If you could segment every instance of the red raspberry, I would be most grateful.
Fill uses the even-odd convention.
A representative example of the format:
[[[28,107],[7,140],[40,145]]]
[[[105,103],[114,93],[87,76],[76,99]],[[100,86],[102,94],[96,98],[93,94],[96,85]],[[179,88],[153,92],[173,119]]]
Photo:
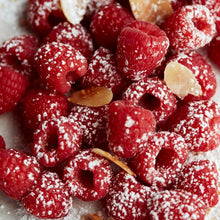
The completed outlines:
[[[30,193],[25,196],[22,200],[23,205],[26,210],[26,211],[35,216],[41,218],[59,218],[63,217],[67,215],[72,205],[72,198],[70,197],[64,184],[56,173],[48,172],[44,172],[42,176],[36,185],[31,189]]]
[[[200,4],[206,6],[210,11],[213,15],[214,16],[217,32],[220,33],[220,4],[219,0],[192,0],[192,4]]]
[[[45,37],[44,41],[45,43],[50,42],[57,42],[62,43],[69,44],[73,47],[81,52],[83,56],[84,56],[88,59],[90,59],[93,53],[94,49],[92,37],[90,33],[80,24],[75,24],[75,25],[68,22],[62,22],[53,28],[47,36]]]
[[[155,220],[153,219],[162,220],[166,219],[179,220],[204,220],[206,213],[206,209],[205,205],[200,199],[197,195],[191,194],[193,193],[177,190],[172,190],[170,191],[166,190],[166,191],[159,192],[157,196],[153,197],[151,210],[149,214],[150,219]]]
[[[212,61],[219,67],[220,67],[220,34],[218,34],[211,42],[208,47],[208,54]]]
[[[28,0],[28,5],[27,18],[30,25],[35,32],[41,36],[45,36],[53,27],[65,18],[63,13],[60,7],[60,4],[58,0]]]
[[[71,156],[77,153],[81,146],[81,130],[76,122],[72,120],[62,116],[60,117],[51,119],[42,123],[39,127],[35,133],[33,137],[33,143],[31,144],[31,148],[32,154],[36,157],[40,164],[46,167],[52,167],[62,162]]]
[[[132,164],[138,176],[146,183],[151,185],[155,184],[159,186],[166,186],[172,183],[177,176],[186,160],[188,156],[188,147],[184,139],[179,135],[171,132],[159,132],[149,138],[149,140],[145,148],[132,159]]]
[[[17,36],[3,42],[0,48],[0,62],[11,66],[11,67],[19,72],[24,75],[30,78],[33,78],[33,73],[34,71],[33,66],[34,56],[39,46],[39,42],[37,38],[35,36],[28,34],[25,35]]]
[[[175,111],[176,107],[176,98],[169,88],[166,85],[163,81],[155,77],[153,78],[146,78],[137,82],[132,83],[123,94],[121,99],[129,101],[133,104],[144,108],[152,111],[154,115],[157,122],[161,122],[164,121]]]
[[[37,181],[41,174],[41,168],[35,157],[28,155],[24,152],[13,149],[8,149],[6,150],[0,150],[0,190],[1,190],[10,197],[16,200],[20,200],[23,196],[27,194],[30,189]]]
[[[205,6],[201,5],[189,5],[180,8],[176,11],[169,17],[166,20],[162,26],[163,29],[166,33],[169,39],[170,43],[170,47],[178,51],[182,50],[186,51],[200,48],[204,46],[210,42],[216,32],[214,18],[210,12]]]
[[[82,77],[80,83],[83,88],[86,88],[94,86],[104,86],[111,89],[114,94],[115,97],[119,97],[124,89],[127,85],[126,80],[119,71],[116,66],[116,62],[114,53],[109,52],[111,51],[100,46],[100,48],[96,50],[89,64],[88,69],[86,75]]]
[[[54,118],[61,116],[65,116],[67,115],[68,107],[67,97],[62,94],[58,93],[54,93],[44,90],[37,90],[33,89],[28,91],[23,99],[22,98],[21,104],[22,114],[24,121],[27,126],[32,132],[36,130],[41,122]]]
[[[132,176],[124,172],[120,172],[113,178],[111,187],[107,195],[106,200],[107,201],[106,205],[109,215],[115,220],[144,220],[148,219],[147,199],[151,197],[151,192],[149,187],[142,185]]]
[[[73,83],[79,78],[85,74],[87,70],[87,60],[79,51],[75,49],[70,45],[56,42],[51,42],[53,43],[48,43],[42,46],[38,51],[35,56],[36,69],[40,77],[49,89],[54,90],[54,89],[61,93],[65,93],[69,91]]]
[[[178,179],[177,188],[183,190],[196,194],[203,200],[207,207],[207,208],[215,206],[218,202],[218,171],[215,163],[208,160],[200,160],[198,161],[193,161],[190,163],[185,165],[181,173],[180,177],[178,177]]]
[[[94,153],[90,150],[83,150],[73,157],[69,159],[69,160],[63,171],[63,180],[67,185],[69,189],[71,195],[85,201],[92,201],[104,198],[108,191],[111,184],[112,173],[110,164],[109,164],[108,160]]]
[[[164,31],[154,24],[142,21],[134,21],[127,25],[123,29],[118,37],[117,48],[117,65],[119,69],[127,76],[134,80],[138,80],[146,77],[151,74],[154,69],[159,66],[164,58],[167,51],[169,45],[169,41]]]
[[[110,104],[109,109],[107,128],[107,136],[109,143],[109,148],[118,156],[123,158],[134,157],[146,144],[149,136],[155,131],[156,123],[152,112],[137,106],[132,105],[128,102],[118,100],[120,101],[115,101]]]
[[[220,142],[219,124],[220,118],[220,106],[212,100],[205,100],[203,101],[198,101],[190,102],[179,107],[176,111],[171,117],[168,121],[167,126],[168,130],[175,132],[182,135],[188,145],[189,150],[197,152],[202,151],[204,152],[212,150],[219,146]]]
[[[120,5],[121,4],[115,3],[117,4],[112,4],[101,7],[95,14],[93,17],[90,25],[91,31],[95,40],[99,46],[102,46],[107,48],[113,50],[116,48],[117,38],[120,32],[124,26],[134,20],[133,16],[132,15],[127,9]]]
[[[90,0],[87,5],[85,17],[90,21],[92,20],[92,18],[97,11],[102,7],[106,5],[112,4],[116,2],[113,0]]]
[[[191,4],[192,0],[170,0],[171,5],[174,11],[175,11],[184,6],[189,5]]]
[[[200,100],[209,99],[215,95],[216,90],[217,86],[217,82],[216,78],[215,73],[212,67],[205,59],[202,55],[195,51],[192,51],[188,52],[183,52],[176,55],[170,58],[169,62],[172,61],[176,61],[181,64],[185,66],[191,70],[195,76],[201,87],[202,91],[202,95],[200,96],[195,96],[190,94],[185,97],[183,101],[196,101]]]
[[[3,64],[0,64],[0,110],[0,114],[13,110],[13,109],[21,99],[25,92],[29,84],[29,82],[27,78],[26,77],[10,67]]]
[[[0,150],[5,150],[6,148],[5,140],[4,140],[3,136],[0,135]]]
[[[88,147],[92,147],[107,148],[108,144],[107,140],[106,129],[107,116],[109,108],[108,104],[103,106],[99,107],[74,106],[71,110],[71,114],[70,112],[69,118],[73,119],[73,120],[78,122],[82,131],[82,139],[83,145],[85,145]]]

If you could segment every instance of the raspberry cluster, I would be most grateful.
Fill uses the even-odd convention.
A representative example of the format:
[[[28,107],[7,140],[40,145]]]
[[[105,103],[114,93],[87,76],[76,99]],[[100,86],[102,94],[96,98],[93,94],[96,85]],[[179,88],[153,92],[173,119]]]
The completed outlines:
[[[118,220],[201,220],[205,218],[208,209],[218,204],[218,169],[215,163],[207,159],[190,161],[189,154],[211,151],[220,146],[220,105],[212,100],[217,88],[216,76],[212,66],[197,49],[204,49],[212,61],[220,66],[219,2],[214,0],[169,1],[173,13],[166,18],[158,16],[154,22],[136,19],[136,15],[132,10],[138,1],[102,1],[92,0],[88,2],[84,16],[80,23],[74,24],[67,19],[60,0],[29,0],[28,4],[27,19],[34,33],[14,37],[2,43],[0,47],[0,115],[13,110],[21,119],[24,134],[28,136],[29,149],[27,152],[7,147],[3,138],[0,134],[0,190],[12,198],[21,202],[28,213],[40,218],[59,218],[67,216],[73,204],[72,197],[77,198],[86,202],[100,200],[106,205],[106,216]],[[118,161],[122,164],[121,168],[115,166]],[[133,173],[126,172],[128,166]],[[97,147],[103,154],[97,153]],[[152,6],[157,10],[157,4]]]

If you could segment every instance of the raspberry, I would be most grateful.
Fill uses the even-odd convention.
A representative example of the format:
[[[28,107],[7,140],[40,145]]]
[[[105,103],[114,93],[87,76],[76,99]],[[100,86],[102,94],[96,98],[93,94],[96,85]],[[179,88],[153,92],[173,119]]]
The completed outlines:
[[[220,67],[220,51],[219,53],[220,49],[220,34],[218,34],[211,42],[208,47],[208,54],[211,59],[216,65]]]
[[[63,217],[67,215],[71,207],[72,203],[72,199],[69,195],[66,188],[64,183],[61,180],[56,173],[48,172],[44,172],[42,176],[39,180],[37,184],[31,189],[30,193],[25,196],[22,200],[23,205],[26,210],[31,214],[37,217],[42,218],[59,218]]]
[[[73,157],[69,159],[69,160],[63,171],[63,180],[67,185],[69,189],[71,195],[85,201],[92,201],[104,198],[108,191],[111,183],[112,173],[110,165],[107,159],[105,159],[89,150],[83,150]]]
[[[0,135],[0,150],[2,150],[6,149],[6,146],[5,141],[3,137],[3,136]]]
[[[128,102],[118,100],[120,101],[115,101],[110,104],[109,109],[107,128],[107,136],[109,143],[109,149],[113,151],[117,156],[124,158],[133,157],[145,146],[149,136],[154,132],[156,124],[153,114],[151,111],[133,105]]]
[[[83,56],[84,56],[88,59],[90,59],[93,53],[94,49],[92,37],[90,33],[80,24],[75,24],[75,25],[65,21],[65,22],[60,23],[52,29],[48,35],[44,38],[44,42],[46,43],[51,42],[57,42],[62,43],[69,44],[73,47],[81,52]]]
[[[33,66],[34,56],[39,46],[39,42],[37,38],[35,36],[28,34],[23,34],[25,35],[16,36],[10,39],[3,42],[0,48],[0,62],[11,66],[11,67],[27,77],[32,79],[34,76],[33,77],[34,70]]]
[[[10,197],[16,200],[20,200],[21,198],[27,194],[30,189],[37,181],[41,174],[41,168],[39,164],[36,159],[36,158],[25,153],[24,152],[13,149],[8,149],[6,150],[0,150],[0,189],[6,194]]]
[[[112,180],[112,184],[107,195],[106,200],[106,206],[109,214],[113,219],[118,220],[141,220],[148,219],[148,210],[146,204],[147,199],[151,197],[151,192],[149,187],[142,185],[132,176],[124,172],[119,172]]]
[[[97,11],[93,17],[90,26],[93,36],[98,45],[113,50],[116,48],[117,38],[120,32],[124,26],[134,20],[133,16],[132,15],[127,9],[120,5],[121,4],[115,3],[117,4],[112,4],[104,6]]]
[[[167,122],[167,126],[168,130],[175,132],[181,135],[185,140],[188,145],[189,150],[197,152],[201,151],[204,152],[212,150],[219,146],[220,142],[219,126],[220,114],[220,106],[212,100],[204,100],[202,101],[196,101],[190,102],[179,107],[176,111]]]
[[[172,190],[170,191],[167,190],[160,192],[157,196],[153,197],[151,210],[149,214],[150,219],[165,220],[163,219],[182,220],[190,219],[193,220],[204,220],[206,213],[206,208],[204,203],[200,200],[198,196],[188,192],[177,190]]]
[[[77,153],[81,146],[81,130],[76,122],[72,120],[62,116],[60,117],[51,119],[42,123],[39,127],[35,133],[33,137],[33,143],[31,144],[31,148],[32,154],[36,157],[40,164],[46,167],[52,167],[62,162],[71,156]]]
[[[216,31],[215,26],[214,18],[210,12],[205,6],[201,5],[189,5],[180,8],[176,11],[169,17],[165,21],[162,26],[162,28],[166,33],[169,39],[170,43],[170,47],[177,51],[184,50],[184,51],[196,49],[203,47],[211,41]]]
[[[100,48],[96,50],[89,64],[88,69],[86,75],[81,78],[80,85],[84,88],[88,88],[94,86],[104,86],[110,89],[111,89],[114,94],[115,97],[119,97],[127,84],[125,79],[119,71],[116,66],[116,62],[114,53],[109,52],[111,51],[100,46]]]
[[[87,60],[79,51],[75,49],[71,46],[66,44],[55,42],[51,42],[53,43],[48,43],[39,48],[35,56],[36,69],[40,77],[49,89],[59,91],[57,92],[65,93],[70,90],[71,86],[75,81],[86,73],[87,67]]]
[[[36,130],[40,124],[41,122],[54,118],[61,116],[65,116],[67,115],[68,107],[67,98],[63,94],[55,93],[40,89],[36,90],[31,88],[22,100],[21,103],[22,114],[24,121],[27,126],[32,132]]]
[[[57,24],[63,20],[64,20],[64,16],[60,7],[60,4],[58,0],[30,0],[28,1],[28,5],[27,18],[29,23],[33,30],[42,37],[49,33],[52,28]]]
[[[175,11],[184,6],[191,4],[192,0],[170,0],[171,5],[174,11]]]
[[[169,41],[164,31],[154,24],[142,21],[134,21],[125,26],[118,37],[117,48],[117,67],[128,77],[133,80],[139,80],[144,78],[150,75],[155,68],[159,66],[164,58],[167,51],[169,45]]]
[[[109,108],[108,104],[103,106],[99,107],[74,106],[71,110],[69,117],[71,119],[78,122],[80,127],[82,131],[82,139],[83,145],[87,146],[88,147],[92,147],[107,148],[108,144],[107,140],[106,129],[107,116]]]
[[[179,178],[178,179],[177,188],[183,190],[196,194],[203,200],[207,207],[207,208],[215,206],[218,202],[218,173],[217,168],[215,163],[208,160],[200,160],[198,161],[193,161],[190,163],[184,166],[184,167]]]
[[[149,138],[149,140],[145,148],[132,159],[132,164],[138,176],[146,183],[151,185],[155,184],[161,186],[166,186],[170,184],[174,181],[181,169],[188,156],[188,149],[187,145],[184,140],[180,135],[170,132],[159,132]]]
[[[196,101],[200,100],[209,99],[214,96],[217,86],[217,82],[216,77],[214,71],[212,67],[205,59],[202,55],[195,51],[191,51],[189,52],[183,52],[176,55],[170,58],[169,62],[173,61],[177,61],[178,63],[182,64],[191,70],[195,76],[201,87],[202,91],[202,95],[200,96],[195,96],[190,94],[185,97],[183,101]]]
[[[13,110],[14,108],[21,99],[25,92],[29,84],[29,81],[26,77],[10,67],[3,64],[0,64],[0,110],[0,114]]]
[[[155,77],[153,78],[146,78],[137,82],[132,83],[123,94],[122,97],[123,100],[127,100],[131,102],[132,104],[143,107],[144,108],[152,111],[154,115],[157,122],[161,122],[166,120],[174,111],[176,108],[176,99],[172,92],[171,91],[166,85],[163,81]]]

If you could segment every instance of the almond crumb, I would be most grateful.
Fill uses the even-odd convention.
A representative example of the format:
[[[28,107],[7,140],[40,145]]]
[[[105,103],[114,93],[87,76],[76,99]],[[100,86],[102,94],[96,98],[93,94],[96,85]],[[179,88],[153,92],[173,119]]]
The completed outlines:
[[[196,96],[198,96],[202,95],[202,90],[200,84],[191,70],[185,66],[175,61],[176,62],[170,62],[166,67],[164,73],[164,80],[170,90],[181,99],[182,99],[189,94]]]
[[[173,11],[171,4],[169,0],[151,0],[147,1],[143,0],[129,0],[132,12],[134,16],[137,20],[141,20],[150,22],[154,23],[159,24],[174,12]]]
[[[68,101],[74,104],[90,107],[98,107],[103,106],[110,103],[113,97],[113,94],[111,90],[105,87],[93,87],[85,89],[84,89],[77,91],[73,91],[70,95],[68,99]]]
[[[136,176],[136,174],[129,168],[125,162],[118,160],[120,159],[116,156],[111,155],[110,153],[105,151],[98,148],[93,148],[92,151],[97,154],[106,158],[107,159],[108,159],[120,167],[124,170],[129,174],[133,176]]]

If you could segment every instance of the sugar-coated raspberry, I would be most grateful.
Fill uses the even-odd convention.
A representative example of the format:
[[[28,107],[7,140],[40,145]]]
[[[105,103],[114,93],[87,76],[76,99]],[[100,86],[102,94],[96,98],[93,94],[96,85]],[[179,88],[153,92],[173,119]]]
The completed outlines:
[[[76,106],[74,106],[71,110],[69,117],[71,119],[78,122],[80,127],[82,131],[82,139],[83,145],[87,146],[88,147],[95,147],[102,148],[106,149],[108,145],[106,131],[107,113],[108,115],[109,106],[107,105],[103,105],[105,106],[97,107]]]
[[[166,191],[161,191],[158,195],[153,197],[151,210],[150,211],[149,215],[151,220],[162,220],[166,219],[173,220],[204,220],[206,213],[206,208],[204,203],[200,199],[197,195],[192,194],[192,193],[179,190],[164,190]]]
[[[11,149],[4,150],[0,150],[0,190],[1,190],[10,197],[16,200],[20,200],[21,198],[27,194],[30,189],[37,181],[40,177],[41,173],[41,168],[35,157],[29,155],[21,151],[10,148]]]
[[[41,36],[45,36],[55,25],[65,19],[64,15],[60,7],[60,4],[58,0],[28,0],[28,5],[27,18],[30,25],[35,32]]]
[[[0,47],[0,62],[11,66],[11,67],[29,78],[33,79],[34,75],[34,70],[33,66],[34,56],[39,46],[39,43],[38,38],[33,35],[29,34],[26,34],[22,35],[13,37],[10,39],[3,42]]]
[[[0,64],[0,110],[0,114],[13,110],[14,108],[21,99],[23,96],[29,85],[29,81],[26,76],[23,75],[9,66],[8,66],[4,64]]]
[[[40,164],[46,167],[52,167],[63,162],[65,160],[71,156],[76,154],[79,150],[81,146],[81,130],[76,122],[63,116],[51,119],[42,123],[39,127],[34,134],[33,138],[33,142],[31,145],[31,150],[32,154],[36,157]]]
[[[166,186],[172,183],[177,176],[186,160],[188,156],[188,147],[183,138],[179,135],[175,133],[171,132],[159,132],[154,135],[150,137],[148,142],[145,148],[132,159],[132,164],[138,176],[146,183],[152,185]]]
[[[58,42],[62,43],[69,44],[73,47],[81,52],[83,56],[84,56],[88,59],[90,59],[93,53],[94,49],[92,37],[90,33],[80,24],[72,24],[66,21],[60,23],[52,29],[48,35],[44,38],[44,42]]]
[[[154,24],[142,21],[134,21],[124,27],[118,37],[117,46],[117,66],[125,75],[133,80],[138,80],[146,77],[150,75],[155,68],[158,67],[164,58],[167,51],[169,45],[169,41],[164,31]]]
[[[24,122],[31,131],[35,131],[37,129],[41,122],[54,118],[61,116],[67,116],[68,106],[67,98],[63,94],[57,93],[53,93],[45,90],[39,89],[33,89],[29,90],[21,101],[22,116],[24,120]]]
[[[6,144],[4,139],[3,136],[0,135],[0,150],[2,150],[6,149]]]
[[[127,100],[131,102],[133,104],[137,106],[140,106],[144,108],[152,111],[154,115],[157,122],[161,122],[164,121],[175,111],[176,107],[176,98],[169,88],[166,85],[163,81],[156,77],[152,77],[154,78],[146,78],[133,83],[129,86],[123,94],[122,97],[123,100]]]
[[[204,152],[212,150],[219,146],[220,142],[219,124],[220,118],[220,106],[215,102],[211,100],[205,100],[201,101],[193,101],[183,105],[178,108],[177,109],[168,121],[167,125],[167,129],[182,135],[188,145],[189,150],[197,152],[201,151]]]
[[[106,5],[112,4],[116,2],[113,0],[90,0],[87,4],[86,12],[85,16],[90,22],[92,18],[97,11],[102,7]]]
[[[109,50],[105,48],[101,47],[100,48],[96,50],[88,66],[88,69],[85,76],[81,77],[80,84],[83,88],[87,88],[93,86],[104,86],[110,89],[111,89],[114,94],[115,97],[119,97],[127,85],[125,77],[122,74],[117,68],[116,65],[115,55]]]
[[[155,131],[156,123],[155,119],[152,112],[141,107],[135,106],[128,102],[119,100],[120,101],[115,101],[110,104],[109,109],[108,119],[107,126],[107,136],[109,143],[109,149],[113,151],[117,156],[124,158],[134,157],[146,144],[149,137]]]
[[[104,198],[108,192],[111,184],[112,172],[110,164],[108,160],[96,154],[90,150],[83,150],[73,157],[70,158],[64,168],[63,175],[63,179],[68,188],[71,195],[85,201],[92,201]]]
[[[220,34],[218,34],[211,42],[208,46],[208,54],[212,61],[219,67],[220,67]]]
[[[181,174],[178,178],[177,188],[183,190],[191,192],[191,193],[196,194],[203,200],[207,207],[207,208],[215,206],[218,202],[218,173],[217,168],[215,163],[208,160],[201,160],[197,161],[193,161],[190,163],[185,165],[182,171],[181,170]]]
[[[56,173],[48,172],[44,172],[38,182],[31,190],[22,200],[23,205],[26,210],[26,211],[35,216],[41,218],[60,218],[66,216],[69,212],[70,209],[72,205],[72,199],[68,193],[67,189],[66,189],[65,185]]]
[[[110,4],[102,7],[97,11],[93,17],[90,25],[91,31],[95,40],[99,46],[102,46],[110,49],[113,50],[116,48],[117,38],[120,32],[124,26],[134,20],[134,18],[130,12],[125,8],[118,3],[114,3],[116,4]]]
[[[106,201],[107,201],[106,205],[108,212],[111,217],[116,220],[144,220],[148,219],[147,199],[151,197],[151,192],[149,187],[142,185],[132,176],[124,172],[119,172],[112,180],[112,184],[108,194],[107,193]]]
[[[59,91],[57,92],[65,93],[70,90],[71,86],[75,81],[86,73],[87,69],[87,61],[85,57],[77,50],[70,45],[56,42],[51,42],[53,43],[48,43],[39,48],[35,56],[35,62],[37,71],[40,77],[49,89]]]
[[[188,5],[190,5],[192,1],[193,0],[170,0],[171,5],[174,11],[175,11],[181,7]]]
[[[162,26],[163,29],[166,33],[169,39],[170,43],[170,47],[177,51],[184,50],[184,51],[189,50],[197,49],[202,47],[209,43],[212,39],[216,31],[214,17],[209,10],[209,9],[202,5],[188,5],[180,8],[176,11],[169,17],[166,20]]]
[[[202,90],[202,95],[198,96],[196,96],[189,94],[184,98],[184,101],[195,101],[209,99],[215,95],[216,90],[217,86],[217,82],[216,78],[215,73],[212,67],[205,59],[202,55],[195,51],[191,51],[189,52],[185,52],[179,53],[176,55],[170,58],[169,62],[172,61],[176,61],[181,64],[185,66],[191,70],[195,76]]]

